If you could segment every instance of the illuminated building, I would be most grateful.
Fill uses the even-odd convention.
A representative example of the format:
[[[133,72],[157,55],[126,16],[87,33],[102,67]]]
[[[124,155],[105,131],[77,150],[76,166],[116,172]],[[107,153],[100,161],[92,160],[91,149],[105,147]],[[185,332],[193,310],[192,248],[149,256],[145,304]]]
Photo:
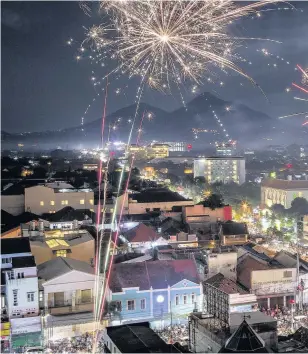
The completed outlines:
[[[216,151],[216,155],[219,156],[234,156],[236,151],[236,141],[231,141],[229,142],[217,142],[215,143]]]
[[[28,168],[23,168],[21,172],[21,176],[24,177],[30,176],[33,175],[33,170],[32,170]]]
[[[166,142],[165,144],[169,146],[169,151],[172,152],[182,152],[187,151],[187,145],[183,142]]]
[[[27,188],[25,188],[25,211],[31,212],[40,215],[44,213],[53,213],[67,206],[70,206],[75,209],[94,209],[94,192],[90,189],[86,188],[78,189],[73,188],[73,186],[65,182],[57,181],[59,182],[47,183]]]
[[[202,300],[202,285],[200,282],[196,262],[192,259],[180,259],[178,260],[161,260],[132,263],[124,263],[114,264],[113,269],[113,275],[109,283],[109,288],[107,292],[107,302],[112,301],[116,303],[121,310],[121,319],[114,319],[111,324],[116,325],[119,320],[127,321],[149,320],[153,326],[160,325],[162,320],[166,323],[170,323],[170,312],[175,318],[191,313],[195,308],[199,310]]]
[[[290,208],[293,200],[298,197],[302,197],[308,199],[308,181],[300,180],[288,180],[272,179],[273,178],[262,181],[261,188],[261,204],[264,208],[266,206],[270,207],[275,204],[281,204],[286,208]]]
[[[169,152],[170,146],[167,144],[161,143],[163,144],[156,143],[154,143],[147,147],[147,157],[150,158],[164,158],[169,156]]]
[[[154,167],[150,166],[146,166],[145,168],[144,166],[143,173],[146,179],[147,178],[153,178],[155,175],[155,171]]]
[[[147,156],[147,151],[146,147],[142,146],[139,146],[135,144],[131,144],[128,148],[128,153],[129,155],[133,155],[138,159],[145,159]]]
[[[220,182],[225,183],[235,182],[236,183],[241,184],[245,183],[245,159],[242,157],[229,157],[213,157],[199,158],[194,160],[194,178],[199,177],[204,177],[210,183]]]
[[[83,165],[83,169],[86,170],[90,171],[94,171],[98,170],[98,164],[96,163],[86,163],[84,164]]]

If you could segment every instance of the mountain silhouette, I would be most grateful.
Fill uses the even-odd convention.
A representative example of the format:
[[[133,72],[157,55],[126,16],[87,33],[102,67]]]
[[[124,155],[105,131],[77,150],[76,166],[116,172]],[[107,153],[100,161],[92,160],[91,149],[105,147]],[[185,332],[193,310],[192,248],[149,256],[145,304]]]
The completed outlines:
[[[135,123],[133,131],[132,142],[135,142],[137,132],[143,112],[147,113],[152,112],[153,119],[149,120],[146,113],[142,129],[142,141],[147,142],[152,140],[167,141],[191,141],[196,137],[192,129],[213,130],[217,132],[214,135],[210,133],[204,134],[200,134],[199,139],[208,140],[221,141],[225,139],[225,134],[222,129],[225,129],[231,138],[235,140],[244,140],[255,139],[263,134],[272,124],[272,120],[268,115],[250,108],[245,105],[232,102],[226,101],[208,92],[204,92],[187,103],[185,107],[182,107],[171,112],[168,112],[145,103],[140,103],[138,111],[136,116],[136,111],[137,105],[133,104],[118,110],[112,113],[106,117],[105,131],[109,130],[109,125],[112,139],[126,141],[133,122],[135,117]],[[71,143],[85,139],[89,141],[99,143],[101,132],[101,118],[84,124],[82,132],[81,126],[73,127],[56,131],[35,132],[24,134],[11,134],[2,132],[2,136],[3,142],[22,142],[33,141],[37,143],[52,143],[56,144]],[[223,125],[223,128],[214,117],[213,110],[221,121]]]

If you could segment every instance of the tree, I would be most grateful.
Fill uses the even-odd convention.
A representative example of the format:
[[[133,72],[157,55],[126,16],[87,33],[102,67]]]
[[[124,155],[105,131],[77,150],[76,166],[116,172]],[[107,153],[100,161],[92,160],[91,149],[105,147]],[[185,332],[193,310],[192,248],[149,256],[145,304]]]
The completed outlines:
[[[308,214],[308,202],[305,198],[299,197],[298,197],[294,199],[291,204],[291,208],[288,209],[288,213],[289,213],[296,216],[302,216]]]
[[[284,216],[286,211],[283,205],[279,204],[275,204],[273,205],[272,205],[271,209],[274,215],[277,216]]]
[[[200,203],[202,203],[204,207],[208,207],[213,210],[217,208],[220,208],[224,206],[224,201],[222,196],[214,193],[215,194],[212,194],[202,202]]]

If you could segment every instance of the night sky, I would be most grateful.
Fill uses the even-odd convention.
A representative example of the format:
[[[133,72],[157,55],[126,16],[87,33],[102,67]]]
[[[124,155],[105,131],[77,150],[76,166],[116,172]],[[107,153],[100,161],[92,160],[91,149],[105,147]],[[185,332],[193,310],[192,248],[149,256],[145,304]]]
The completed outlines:
[[[83,113],[95,96],[90,63],[86,59],[78,62],[75,59],[79,42],[84,39],[84,26],[88,27],[99,22],[95,14],[90,18],[80,9],[77,2],[17,2],[2,2],[2,130],[9,132],[17,132],[54,130],[79,125]],[[205,83],[194,95],[191,90],[195,83],[186,83],[182,90],[185,100],[189,101],[200,92],[209,91],[223,99],[243,103],[257,110],[261,110],[274,118],[297,111],[307,111],[307,103],[293,100],[293,96],[303,96],[297,90],[286,94],[285,89],[290,86],[292,81],[300,83],[301,77],[300,73],[294,69],[297,63],[308,67],[308,3],[300,2],[291,2],[298,10],[265,12],[259,19],[244,19],[231,29],[232,33],[239,36],[269,38],[284,42],[280,44],[261,41],[246,41],[243,48],[239,49],[240,54],[247,59],[247,63],[238,63],[264,90],[268,96],[270,103],[266,102],[263,95],[246,80],[232,73],[228,76],[219,72],[218,82],[224,82],[223,86]],[[108,112],[112,112],[134,102],[138,79],[129,79],[124,75],[118,79],[111,80],[110,93],[108,100]],[[163,109],[170,111],[181,106],[181,100],[177,91],[172,95],[165,95],[147,88],[144,94],[143,101]],[[101,116],[103,102],[101,97],[94,102],[85,118],[85,123],[96,119]],[[104,75],[108,67],[107,61],[105,69],[95,66],[96,77]],[[275,56],[265,56],[259,51],[265,48]],[[303,119],[294,117],[294,124],[298,126]],[[75,39],[71,47],[66,44],[70,37]],[[271,5],[271,8],[285,7],[285,4]],[[120,88],[120,94],[114,93]],[[277,59],[276,55],[285,60]]]

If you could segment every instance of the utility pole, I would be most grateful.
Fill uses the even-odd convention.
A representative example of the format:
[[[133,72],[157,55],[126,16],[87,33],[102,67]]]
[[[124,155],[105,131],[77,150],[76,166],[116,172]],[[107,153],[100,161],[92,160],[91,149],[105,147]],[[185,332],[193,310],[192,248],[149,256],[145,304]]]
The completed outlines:
[[[170,299],[170,322],[171,330],[170,334],[171,332],[170,337],[170,343],[173,344],[172,333],[173,320],[172,313],[172,302]]]

